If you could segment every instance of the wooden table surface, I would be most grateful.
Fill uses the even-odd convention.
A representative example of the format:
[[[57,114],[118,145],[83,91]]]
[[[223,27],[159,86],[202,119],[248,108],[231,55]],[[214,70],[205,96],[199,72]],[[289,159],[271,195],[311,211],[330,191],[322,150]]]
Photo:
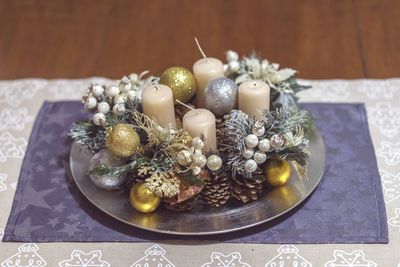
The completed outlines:
[[[18,1],[0,1],[0,79],[10,79],[32,77],[57,78],[72,78],[92,76],[102,76],[117,78],[129,73],[150,70],[154,73],[159,73],[169,66],[179,65],[189,68],[200,56],[193,40],[194,35],[198,37],[207,55],[224,59],[224,53],[228,48],[243,53],[250,53],[253,49],[271,61],[298,69],[300,77],[314,79],[337,78],[380,78],[400,76],[400,0],[324,0],[280,1],[200,0],[196,1],[182,0],[144,1],[78,0]]]

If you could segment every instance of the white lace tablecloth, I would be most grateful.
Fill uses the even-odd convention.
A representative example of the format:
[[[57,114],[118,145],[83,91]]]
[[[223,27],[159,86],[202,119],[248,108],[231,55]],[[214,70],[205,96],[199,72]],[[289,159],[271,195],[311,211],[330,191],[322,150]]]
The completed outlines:
[[[400,78],[386,80],[348,80],[300,81],[312,85],[313,89],[301,93],[301,100],[305,102],[366,102],[370,129],[377,157],[385,199],[389,226],[389,244],[338,244],[304,245],[264,245],[215,243],[194,246],[188,243],[64,243],[42,243],[38,244],[8,243],[0,243],[0,267],[28,266],[30,267],[53,266],[97,267],[118,266],[150,267],[223,266],[311,267],[364,267],[369,266],[400,267]],[[28,79],[12,81],[0,81],[0,237],[2,237],[11,207],[23,157],[35,116],[44,100],[53,100],[78,99],[90,82],[110,83],[112,81],[101,77],[76,80],[56,80]]]

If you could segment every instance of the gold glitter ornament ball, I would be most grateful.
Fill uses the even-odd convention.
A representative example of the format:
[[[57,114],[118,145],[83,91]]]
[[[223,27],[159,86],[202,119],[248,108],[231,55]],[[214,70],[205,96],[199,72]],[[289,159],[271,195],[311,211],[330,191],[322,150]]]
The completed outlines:
[[[124,123],[119,123],[112,127],[106,139],[106,148],[115,156],[121,158],[125,158],[129,157],[135,153],[140,146],[140,139],[138,135],[131,125]]]
[[[290,178],[291,170],[289,162],[287,160],[277,159],[271,159],[267,161],[267,163],[263,166],[263,170],[266,177],[266,180],[270,185],[275,186],[280,186],[286,184]]]
[[[132,188],[130,192],[130,204],[137,210],[143,213],[149,213],[157,209],[161,202],[161,198],[155,195],[155,194],[145,187],[143,182],[139,182],[141,183],[136,183]]]
[[[185,103],[189,102],[194,96],[196,92],[196,81],[192,73],[188,70],[182,67],[171,67],[164,71],[160,77],[160,83],[166,85],[172,89],[174,100],[174,102],[176,105],[175,99]]]

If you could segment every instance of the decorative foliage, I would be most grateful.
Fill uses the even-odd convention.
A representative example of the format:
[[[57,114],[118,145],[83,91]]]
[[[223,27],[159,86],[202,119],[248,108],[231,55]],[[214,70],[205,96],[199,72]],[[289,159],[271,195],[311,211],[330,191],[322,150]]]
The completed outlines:
[[[126,175],[128,178],[124,186],[127,192],[138,182],[148,191],[161,200],[167,208],[175,210],[188,210],[199,196],[206,203],[218,207],[224,204],[232,197],[244,203],[256,199],[262,193],[266,178],[265,167],[269,159],[275,158],[290,161],[300,177],[307,177],[308,152],[307,147],[308,143],[307,136],[314,124],[310,114],[298,106],[296,93],[309,87],[298,84],[294,76],[296,71],[289,68],[280,69],[278,64],[272,63],[253,54],[240,60],[235,51],[227,51],[228,62],[225,66],[227,80],[234,85],[250,80],[261,79],[271,87],[271,108],[262,112],[261,117],[256,120],[239,110],[232,110],[222,118],[217,120],[217,144],[219,152],[203,154],[204,136],[193,137],[184,129],[164,128],[141,111],[141,91],[145,86],[159,83],[159,78],[154,76],[143,78],[148,72],[126,76],[115,84],[108,86],[92,84],[82,98],[85,107],[94,114],[92,120],[75,123],[69,134],[72,139],[80,143],[94,154],[103,149],[111,150],[106,141],[118,125],[126,125],[133,128],[137,134],[134,153],[124,154],[122,165],[115,166],[100,164],[90,171],[90,175],[105,175],[109,176]],[[192,104],[188,103],[183,110],[179,105],[175,111],[180,119]],[[130,145],[129,139],[126,146]],[[119,146],[125,149],[125,145]]]
[[[271,94],[274,101],[273,106],[276,107],[279,105],[284,107],[297,106],[297,99],[296,94],[299,92],[310,88],[310,86],[305,86],[298,84],[295,78],[296,71],[290,68],[279,69],[279,64],[274,63],[270,63],[267,59],[263,59],[254,52],[249,55],[240,59],[235,51],[227,51],[226,56],[228,62],[225,66],[226,74],[238,84],[251,80],[258,79],[262,80],[268,84],[272,90]]]

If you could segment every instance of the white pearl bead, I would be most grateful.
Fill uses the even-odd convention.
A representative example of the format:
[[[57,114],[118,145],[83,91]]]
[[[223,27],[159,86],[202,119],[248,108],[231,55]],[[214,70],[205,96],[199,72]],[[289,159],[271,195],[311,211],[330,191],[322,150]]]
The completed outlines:
[[[256,135],[252,134],[248,135],[245,139],[245,143],[248,148],[255,148],[257,146],[258,142],[258,137]]]
[[[94,113],[93,120],[94,124],[100,126],[100,125],[104,125],[104,124],[106,120],[106,118],[104,114],[102,113],[96,113],[95,115]]]
[[[126,109],[124,104],[123,103],[119,103],[119,104],[114,105],[113,109],[113,113],[117,115],[122,115],[125,111]]]
[[[95,97],[88,97],[86,101],[86,105],[85,103],[86,108],[90,110],[91,109],[92,109],[96,108],[97,104],[97,101]]]
[[[126,96],[122,95],[118,95],[114,97],[114,104],[118,104],[122,103],[122,104],[126,102],[127,98]]]
[[[126,92],[130,90],[131,90],[132,86],[131,82],[129,78],[125,76],[125,77],[122,78],[119,84],[119,86],[122,92]]]
[[[252,129],[252,133],[259,137],[263,135],[265,132],[265,127],[263,126],[254,126]]]
[[[224,64],[223,66],[223,70],[225,75],[229,75],[230,73],[229,69],[229,65],[228,64]]]
[[[189,165],[192,161],[191,157],[191,153],[189,151],[185,150],[180,150],[182,151],[178,152],[177,157],[178,163],[183,166],[185,166]]]
[[[201,154],[198,154],[193,156],[193,161],[194,165],[200,167],[204,167],[206,165],[207,161],[206,157],[205,156]]]
[[[211,171],[215,171],[219,170],[222,166],[222,159],[217,155],[211,155],[207,160],[207,166]]]
[[[277,149],[280,149],[283,145],[284,144],[284,140],[280,135],[277,134],[273,135],[270,139],[270,144],[273,148]]]
[[[192,173],[192,174],[196,176],[200,174],[201,170],[201,168],[197,166],[195,166],[194,168],[193,166]]]
[[[242,156],[247,159],[248,159],[252,158],[254,154],[254,150],[250,148],[245,148],[242,152]]]
[[[129,75],[130,82],[134,84],[137,84],[139,80],[139,75],[135,73],[133,73]]]
[[[263,139],[259,141],[258,147],[261,151],[266,152],[268,152],[270,149],[270,143],[268,139]]]
[[[267,158],[266,153],[261,151],[256,151],[254,155],[254,157],[253,157],[256,162],[256,163],[261,164],[265,162]]]
[[[104,91],[104,90],[103,86],[97,85],[93,85],[92,88],[92,94],[96,97],[98,97],[102,95]]]
[[[192,144],[195,149],[199,149],[200,150],[204,147],[204,143],[202,139],[199,137],[195,137],[194,139],[193,137]]]
[[[245,163],[244,165],[245,171],[251,173],[256,171],[258,166],[255,160],[251,159],[248,159]]]
[[[113,97],[117,96],[120,92],[120,90],[117,86],[113,85],[112,85],[108,87],[107,88],[105,91],[105,95],[108,97]]]
[[[240,65],[238,61],[232,61],[228,63],[229,67],[229,69],[230,71],[235,73],[235,72],[239,71],[240,67]]]
[[[98,112],[101,113],[105,114],[109,112],[110,108],[109,104],[106,102],[100,102],[98,105]]]
[[[263,60],[261,64],[261,67],[263,71],[266,71],[268,68],[269,64],[267,60]]]
[[[228,62],[235,61],[237,61],[239,58],[238,53],[234,51],[230,50],[226,52],[226,58]]]
[[[126,93],[128,98],[130,101],[134,101],[136,97],[136,91],[132,90],[131,90]]]

